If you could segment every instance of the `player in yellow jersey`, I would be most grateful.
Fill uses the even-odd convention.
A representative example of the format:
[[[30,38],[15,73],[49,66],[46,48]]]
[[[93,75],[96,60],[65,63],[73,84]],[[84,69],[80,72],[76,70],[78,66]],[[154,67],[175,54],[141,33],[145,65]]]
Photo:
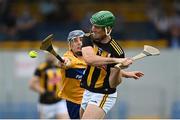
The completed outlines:
[[[79,111],[84,90],[84,89],[80,87],[80,81],[82,78],[84,71],[86,68],[86,64],[82,58],[82,54],[81,49],[82,45],[82,41],[84,34],[84,32],[80,30],[75,30],[70,32],[67,39],[69,44],[69,50],[64,54],[63,59],[66,61],[63,63],[59,63],[62,68],[62,73],[64,76],[64,78],[58,94],[59,97],[62,98],[66,99],[67,106],[69,115],[71,119],[80,119],[79,112]]]
[[[102,119],[113,106],[115,104],[117,97],[116,87],[121,81],[121,77],[126,77],[133,78],[137,79],[143,76],[143,72],[137,71],[127,72],[114,67],[115,63],[122,63],[122,67],[127,68],[131,63],[132,65],[132,60],[129,58],[124,58],[125,56],[123,49],[120,46],[115,40],[111,38],[110,34],[114,25],[115,21],[115,18],[113,14],[109,11],[101,11],[96,13],[92,16],[90,20],[92,24],[91,33],[89,36],[85,36],[83,41],[82,50],[83,57],[87,64],[88,64],[80,84],[81,86],[82,87],[86,89],[84,92],[82,101],[81,105],[81,109],[80,114],[81,112],[82,119]]]
[[[34,75],[30,81],[30,88],[34,91],[38,93],[39,93],[40,96],[39,97],[38,110],[40,114],[40,118],[45,119],[53,118],[62,119],[67,119],[69,118],[67,110],[67,108],[65,100],[62,99],[57,97],[56,92],[58,87],[59,89],[60,85],[60,82],[62,82],[62,77],[59,66],[57,66],[57,61],[55,57],[48,53],[46,54],[48,54],[46,60],[46,61],[39,65],[35,71]]]

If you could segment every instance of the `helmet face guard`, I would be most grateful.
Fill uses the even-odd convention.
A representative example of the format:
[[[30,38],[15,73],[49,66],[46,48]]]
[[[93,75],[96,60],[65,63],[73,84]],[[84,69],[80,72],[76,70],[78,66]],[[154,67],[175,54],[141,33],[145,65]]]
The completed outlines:
[[[90,22],[94,25],[101,27],[111,27],[111,29],[114,25],[115,21],[115,16],[109,11],[100,11],[92,15],[91,19],[90,17]]]
[[[68,42],[72,41],[73,39],[78,37],[82,37],[86,34],[81,30],[73,30],[75,31],[71,31],[68,36],[67,41],[68,39]]]

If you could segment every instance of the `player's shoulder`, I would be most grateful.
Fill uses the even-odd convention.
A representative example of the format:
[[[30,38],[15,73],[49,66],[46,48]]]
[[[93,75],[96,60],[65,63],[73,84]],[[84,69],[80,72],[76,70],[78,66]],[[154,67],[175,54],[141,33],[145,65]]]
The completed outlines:
[[[83,36],[83,40],[91,40],[92,39],[91,36],[92,38],[91,34],[92,33],[85,33],[84,38]]]
[[[112,38],[110,42],[111,43],[115,43],[120,46],[118,42],[114,39]]]
[[[90,37],[91,35],[91,33],[86,33],[85,32],[84,37]]]
[[[64,56],[68,56],[66,57],[70,56],[74,56],[73,52],[70,50],[66,51],[64,54]]]
[[[111,41],[109,42],[111,46],[117,47],[121,49],[122,49],[122,48],[119,43],[120,42],[115,41],[117,40],[111,39]]]
[[[115,55],[115,57],[124,57],[125,55],[124,56],[124,51],[117,41],[116,41],[113,39],[111,39],[110,43],[110,47],[113,52]]]
[[[38,66],[39,71],[40,70],[41,70],[45,68],[46,68],[47,64],[48,63],[44,62],[42,63]]]

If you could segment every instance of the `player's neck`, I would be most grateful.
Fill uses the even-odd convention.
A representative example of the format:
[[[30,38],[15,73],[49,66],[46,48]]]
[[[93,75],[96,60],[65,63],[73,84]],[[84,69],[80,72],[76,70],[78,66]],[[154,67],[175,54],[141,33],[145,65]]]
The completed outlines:
[[[73,52],[74,56],[78,58],[81,58],[82,56],[82,52],[75,52],[77,53]]]
[[[111,40],[111,36],[107,36],[100,42],[103,43],[107,43]]]

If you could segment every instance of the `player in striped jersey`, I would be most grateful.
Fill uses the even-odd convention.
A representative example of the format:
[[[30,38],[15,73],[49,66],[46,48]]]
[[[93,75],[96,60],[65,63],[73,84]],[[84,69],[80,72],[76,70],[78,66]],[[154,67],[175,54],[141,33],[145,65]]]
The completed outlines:
[[[40,96],[39,97],[38,110],[40,114],[40,118],[45,119],[54,118],[61,119],[65,119],[69,118],[67,110],[67,108],[65,100],[58,98],[56,94],[57,89],[60,87],[60,83],[62,82],[62,78],[61,71],[58,65],[57,66],[57,61],[55,57],[52,55],[48,53],[47,52],[46,61],[40,64],[35,71],[34,75],[31,80],[30,83],[30,88],[36,92],[39,93]]]
[[[83,95],[84,89],[80,87],[80,81],[86,68],[86,64],[84,60],[82,58],[82,54],[81,50],[82,44],[82,39],[84,35],[84,32],[80,30],[75,30],[70,32],[67,39],[69,43],[69,47],[70,49],[64,54],[63,58],[65,61],[65,63],[59,63],[62,68],[62,74],[64,77],[63,81],[58,93],[58,96],[62,98],[66,99],[67,106],[69,115],[71,119],[80,119],[79,111]]]
[[[129,58],[125,58],[124,59],[125,55],[123,50],[115,40],[111,38],[110,34],[115,21],[115,17],[114,16],[111,12],[107,11],[101,11],[97,13],[96,13],[92,16],[90,20],[92,24],[91,32],[92,30],[92,32],[89,36],[85,36],[83,42],[82,51],[83,57],[86,62],[88,65],[84,75],[81,81],[81,87],[85,88],[86,89],[83,95],[83,99],[81,105],[81,109],[80,114],[81,112],[82,119],[99,119],[104,118],[105,114],[112,108],[116,101],[117,96],[116,87],[121,81],[121,76],[124,77],[134,78],[137,79],[143,76],[143,73],[138,71],[127,72],[114,67],[115,63],[122,63],[123,68],[127,68],[131,63],[132,65],[132,60]]]

